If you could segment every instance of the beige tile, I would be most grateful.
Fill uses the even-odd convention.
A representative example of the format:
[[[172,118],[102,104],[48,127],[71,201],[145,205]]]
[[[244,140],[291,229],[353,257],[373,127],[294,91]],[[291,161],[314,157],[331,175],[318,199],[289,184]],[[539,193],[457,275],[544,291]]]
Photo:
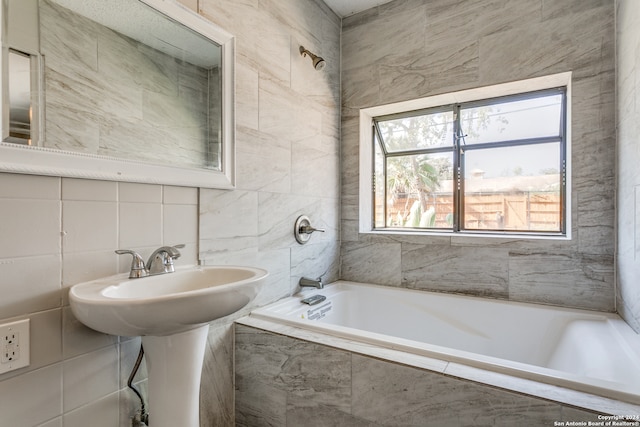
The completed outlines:
[[[109,201],[113,202],[117,201],[118,193],[117,195],[118,186],[117,182],[67,178],[62,178],[62,200],[69,200],[96,201]]]
[[[68,412],[64,414],[64,427],[86,427],[87,420],[91,420],[92,427],[110,427],[117,426],[119,422],[119,393],[115,392],[75,410]]]
[[[43,176],[15,174],[9,173],[0,173],[0,198],[19,199],[39,199],[58,200],[60,197],[60,178]]]
[[[22,200],[0,199],[0,216],[2,223],[3,244],[0,248],[0,258],[9,258],[60,253],[60,232],[61,228],[60,211],[60,202],[56,200],[32,200],[26,199]]]
[[[64,411],[67,412],[80,407],[117,391],[119,387],[118,377],[118,350],[116,344],[69,360],[64,361],[63,389],[64,401]]]
[[[5,318],[60,307],[62,299],[61,286],[61,261],[59,255],[47,255],[45,256],[3,259],[0,260],[0,292],[4,295],[0,302],[0,318]]]
[[[79,283],[113,275],[118,272],[118,259],[119,255],[115,254],[114,249],[102,251],[86,251],[70,253],[65,253],[63,258],[62,279],[62,287],[66,288]],[[69,304],[66,296],[66,292],[63,293],[65,304]]]
[[[34,369],[46,366],[62,360],[62,352],[61,309],[56,309],[37,313],[29,315],[30,321],[31,344],[30,351],[30,369]]]
[[[63,355],[64,359],[69,359],[73,357],[85,354],[101,348],[115,345],[118,341],[118,336],[109,335],[93,330],[89,328],[76,319],[70,307],[67,306],[62,309],[62,339]]]
[[[118,206],[116,202],[93,201],[72,201],[63,201],[63,253],[70,253],[111,249],[117,245],[118,227]]]
[[[30,362],[28,366],[17,370],[6,373],[0,376],[0,381],[10,378],[21,376],[25,374],[53,364],[62,360],[61,315],[61,308],[14,317],[11,321],[28,318],[30,322]]]
[[[2,398],[0,402],[0,413],[2,413],[2,423],[8,426],[30,426],[40,424],[62,414],[62,364],[55,364],[0,382],[0,394]]]
[[[120,202],[143,203],[162,203],[162,195],[163,187],[159,185],[120,182],[118,185],[119,186],[118,193]]]
[[[169,204],[198,205],[198,189],[190,187],[163,186],[163,204]]]
[[[162,243],[162,205],[159,203],[119,203],[119,224],[118,241],[117,246],[123,249],[127,249],[146,246],[160,246]]]

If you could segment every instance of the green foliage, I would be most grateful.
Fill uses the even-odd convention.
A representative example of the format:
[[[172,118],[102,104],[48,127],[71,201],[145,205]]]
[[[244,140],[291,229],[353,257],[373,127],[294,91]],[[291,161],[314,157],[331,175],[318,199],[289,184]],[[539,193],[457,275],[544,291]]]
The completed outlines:
[[[435,210],[433,206],[429,207],[424,213],[419,200],[416,200],[411,207],[409,215],[405,221],[401,220],[399,224],[404,227],[419,228],[434,228],[436,219]]]
[[[399,156],[388,156],[386,161],[387,193],[388,203],[395,204],[404,197],[408,200],[403,214],[399,212],[394,217],[387,219],[388,225],[409,227],[434,228],[436,221],[435,206],[429,206],[429,197],[439,190],[441,181],[453,179],[453,153],[429,154],[412,154],[410,150],[428,149],[436,147],[453,147],[453,110],[429,113],[377,122],[380,133],[380,143],[384,146],[387,153],[403,153]],[[463,129],[469,136],[476,135],[480,129],[486,129],[492,113],[491,107],[481,107],[469,112],[463,112],[462,120],[467,129]],[[453,221],[452,216],[446,220],[451,225]],[[382,166],[377,164],[376,172]],[[415,200],[412,205],[407,205]]]

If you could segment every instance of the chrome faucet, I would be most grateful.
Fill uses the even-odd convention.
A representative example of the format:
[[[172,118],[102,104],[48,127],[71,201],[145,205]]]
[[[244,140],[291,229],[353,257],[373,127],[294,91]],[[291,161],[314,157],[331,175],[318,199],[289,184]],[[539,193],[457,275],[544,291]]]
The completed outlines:
[[[152,253],[146,265],[146,268],[150,276],[151,275],[170,273],[175,271],[173,261],[181,256],[177,248],[184,248],[184,243],[179,245],[171,246],[164,246],[157,249]]]
[[[142,258],[137,252],[130,250],[115,250],[115,254],[131,254],[133,257],[130,270],[129,279],[145,277],[149,275],[148,271],[145,266],[144,260]]]
[[[142,258],[137,252],[130,250],[116,250],[115,253],[120,254],[131,254],[133,258],[130,271],[129,278],[140,278],[152,275],[171,273],[175,271],[173,261],[181,256],[177,248],[184,248],[184,244],[172,246],[164,246],[159,248],[153,252],[146,264]]]
[[[317,279],[311,279],[306,277],[302,277],[299,281],[299,286],[302,287],[311,287],[319,289],[321,289],[325,286],[322,282],[322,276]]]

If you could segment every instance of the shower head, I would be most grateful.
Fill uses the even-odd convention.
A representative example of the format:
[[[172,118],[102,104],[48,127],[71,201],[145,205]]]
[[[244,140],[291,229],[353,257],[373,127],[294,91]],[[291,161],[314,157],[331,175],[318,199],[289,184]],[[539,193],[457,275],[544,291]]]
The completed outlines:
[[[319,71],[323,69],[324,68],[326,64],[325,60],[321,57],[314,54],[302,46],[300,46],[299,50],[301,55],[303,56],[307,56],[307,55],[311,58],[313,65],[314,68]]]

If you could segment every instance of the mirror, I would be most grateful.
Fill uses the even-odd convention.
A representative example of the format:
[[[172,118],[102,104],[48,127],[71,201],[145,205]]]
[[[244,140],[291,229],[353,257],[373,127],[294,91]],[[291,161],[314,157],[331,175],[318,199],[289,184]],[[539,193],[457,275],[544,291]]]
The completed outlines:
[[[0,170],[15,172],[216,188],[234,187],[233,37],[198,15],[176,3],[157,0],[4,0],[0,11],[2,26],[2,141],[0,145]]]

